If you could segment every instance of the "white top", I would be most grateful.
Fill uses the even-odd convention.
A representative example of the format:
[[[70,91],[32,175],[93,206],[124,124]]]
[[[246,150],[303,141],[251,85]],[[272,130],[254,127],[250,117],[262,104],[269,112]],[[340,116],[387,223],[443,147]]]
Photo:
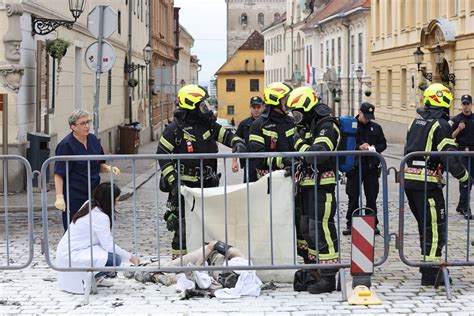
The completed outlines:
[[[58,267],[70,267],[74,268],[81,267],[98,267],[105,266],[108,258],[108,253],[114,253],[114,245],[110,227],[110,221],[108,216],[95,206],[90,213],[78,219],[75,223],[71,223],[69,228],[70,240],[70,258],[71,262],[69,265],[69,257],[68,230],[62,237],[57,247],[55,265]],[[68,292],[77,293],[84,293],[83,282],[87,276],[87,272],[58,272],[58,280],[60,289]],[[115,253],[119,255],[123,261],[127,261],[131,258],[132,254],[115,245]],[[90,220],[92,216],[92,243],[91,245],[90,226]],[[93,261],[91,263],[91,248]]]

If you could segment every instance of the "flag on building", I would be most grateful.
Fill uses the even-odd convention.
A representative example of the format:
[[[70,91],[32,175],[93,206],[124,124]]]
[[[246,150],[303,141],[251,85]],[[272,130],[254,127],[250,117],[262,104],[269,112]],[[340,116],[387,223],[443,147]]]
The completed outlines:
[[[316,83],[315,71],[315,67],[311,66],[312,65],[307,64],[306,69],[306,84],[311,85],[315,85]]]

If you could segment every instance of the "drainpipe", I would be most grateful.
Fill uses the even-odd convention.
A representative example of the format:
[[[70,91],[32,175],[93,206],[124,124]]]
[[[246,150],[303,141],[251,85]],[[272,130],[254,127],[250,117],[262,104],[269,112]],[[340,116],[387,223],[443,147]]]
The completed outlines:
[[[132,64],[132,1],[129,1],[128,4],[129,9],[128,16],[128,41],[127,45],[128,50],[127,55],[128,60],[128,64]],[[131,126],[132,120],[132,87],[128,86],[128,99],[129,119],[129,123]],[[132,73],[128,73],[128,80],[132,75]]]
[[[342,23],[341,24],[346,28],[347,32],[347,46],[348,50],[347,59],[347,92],[349,107],[349,115],[354,116],[354,110],[352,106],[351,99],[351,95],[350,86],[351,88],[350,81],[350,55],[351,55],[349,51],[350,49],[350,32],[349,28],[350,24],[344,23],[346,22],[342,19],[341,18]]]

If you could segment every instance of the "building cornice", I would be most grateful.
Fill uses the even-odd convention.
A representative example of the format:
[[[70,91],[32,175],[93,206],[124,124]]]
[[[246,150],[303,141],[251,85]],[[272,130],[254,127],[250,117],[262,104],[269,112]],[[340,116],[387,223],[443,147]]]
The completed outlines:
[[[217,76],[222,75],[237,75],[235,74],[242,75],[263,75],[264,73],[264,71],[222,71],[216,73]]]

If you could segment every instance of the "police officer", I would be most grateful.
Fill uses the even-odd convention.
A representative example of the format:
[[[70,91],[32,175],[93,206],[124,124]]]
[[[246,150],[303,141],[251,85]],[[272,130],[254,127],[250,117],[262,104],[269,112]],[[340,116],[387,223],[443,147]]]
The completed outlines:
[[[462,112],[452,118],[453,130],[452,137],[456,139],[459,151],[474,151],[474,116],[472,112],[472,96],[467,94],[461,97]],[[472,186],[472,185],[468,188],[461,185],[459,186],[460,196],[456,211],[464,215],[466,219],[471,219],[472,217],[468,201],[469,200],[468,196]],[[462,160],[465,167],[470,171],[471,177],[474,176],[474,160],[470,159],[470,165],[468,157],[461,157]]]
[[[445,202],[442,189],[444,185],[443,173],[445,166],[449,163],[449,172],[463,184],[467,185],[469,175],[461,163],[460,159],[454,156],[446,157],[429,157],[418,156],[408,160],[404,175],[405,183],[405,192],[410,208],[418,223],[418,229],[420,237],[422,260],[426,262],[439,262],[442,254],[442,249],[446,242],[445,229],[446,220],[445,215]],[[424,109],[420,108],[417,111],[419,115],[412,123],[408,131],[405,148],[405,155],[417,151],[455,151],[457,146],[452,137],[452,130],[448,122],[449,118],[448,113],[453,97],[452,92],[446,87],[439,83],[433,83],[424,92]],[[422,278],[421,285],[434,285],[439,269],[438,267],[421,267]]]
[[[216,118],[205,101],[209,96],[207,91],[203,87],[191,84],[183,87],[179,91],[177,108],[174,114],[174,121],[165,128],[159,142],[156,154],[184,154],[215,153],[219,152],[216,141],[233,148],[233,152],[246,152],[245,142],[240,138],[216,123]],[[203,176],[203,187],[215,187],[219,185],[220,174],[217,174],[217,159],[204,159],[201,168],[200,159],[182,159],[179,167],[176,162],[170,155],[169,158],[159,160],[162,174],[160,181],[160,189],[165,192],[169,192],[167,205],[169,209],[164,216],[168,230],[175,232],[172,242],[172,256],[176,257],[186,253],[186,247],[184,213],[184,199],[181,195],[181,212],[179,212],[178,187],[178,170],[179,170],[181,184],[191,187],[201,187],[201,176]],[[181,221],[181,238],[179,233],[180,215],[183,217]]]
[[[360,207],[359,203],[360,187],[363,183],[366,200],[366,207],[372,209],[377,215],[377,209],[376,202],[379,190],[379,168],[380,162],[378,158],[374,157],[361,157],[361,159],[356,158],[355,168],[347,173],[346,193],[349,199],[346,217],[347,221],[347,226],[342,235],[351,235],[352,215],[355,210]],[[358,124],[356,138],[356,145],[357,150],[383,152],[387,146],[383,131],[380,125],[372,121],[375,117],[375,106],[367,102],[365,102],[360,105],[359,113],[356,117],[358,120]],[[377,226],[375,228],[375,234],[381,234]],[[359,170],[359,160],[362,163]],[[378,224],[378,220],[376,217],[376,225]],[[359,173],[361,171],[361,178]]]
[[[313,263],[331,264],[339,262],[338,238],[334,220],[336,209],[335,191],[336,181],[336,168],[335,157],[319,157],[315,160],[309,157],[303,164],[297,179],[302,189],[302,222],[304,217],[309,218],[308,224],[309,236],[305,237],[308,244],[308,262]],[[302,152],[310,151],[319,152],[336,151],[341,139],[341,132],[338,120],[331,116],[331,109],[319,101],[315,92],[309,87],[304,87],[293,90],[288,99],[288,107],[300,112],[303,116],[303,120],[308,123],[310,133],[308,139],[296,137],[295,150]],[[336,287],[335,275],[338,269],[322,269],[320,273],[321,277],[316,283],[309,285],[307,289],[310,294],[317,294],[334,291]],[[317,190],[317,204],[315,200],[315,186]],[[318,233],[316,237],[316,224]],[[312,165],[316,162],[316,166]]]
[[[295,124],[294,119],[287,114],[286,103],[287,98],[292,89],[289,85],[280,82],[276,82],[267,86],[264,91],[264,97],[265,103],[268,108],[260,117],[253,122],[250,128],[249,143],[249,148],[251,152],[283,152],[294,151],[294,144]],[[255,163],[258,179],[268,173],[270,169],[274,171],[282,169],[291,166],[292,162],[291,158],[274,157],[270,157],[263,159],[252,159]]]
[[[241,121],[236,131],[236,135],[245,140],[246,144],[250,143],[249,142],[250,127],[253,122],[261,115],[264,109],[264,103],[262,98],[258,96],[253,96],[250,100],[250,110],[251,116]],[[256,170],[255,167],[254,162],[249,160],[249,168],[248,172],[249,176],[249,182],[253,182],[257,180]],[[240,162],[241,166],[244,170],[244,183],[247,183],[246,176],[247,178],[246,165],[246,160],[241,158]],[[232,162],[232,168],[233,172],[238,172],[239,168],[238,159],[234,158]]]

